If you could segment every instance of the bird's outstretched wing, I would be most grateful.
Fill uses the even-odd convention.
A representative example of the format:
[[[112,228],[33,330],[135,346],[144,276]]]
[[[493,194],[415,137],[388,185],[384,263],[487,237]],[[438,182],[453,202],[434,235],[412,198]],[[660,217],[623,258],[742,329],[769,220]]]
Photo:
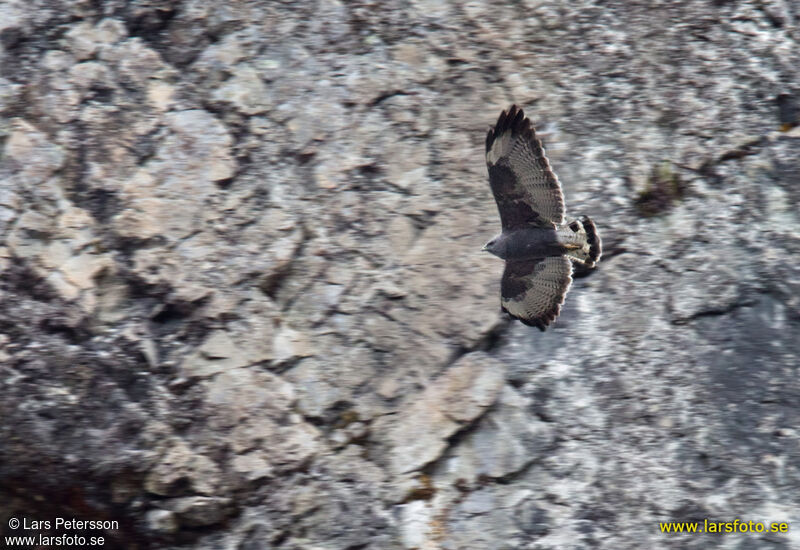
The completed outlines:
[[[572,263],[565,255],[537,260],[515,261],[507,261],[501,284],[501,305],[503,310],[528,325],[534,326],[543,331],[558,315],[572,281]]]
[[[494,128],[489,130],[486,140],[486,159],[492,191],[498,206],[503,230],[527,226],[552,227],[563,223],[565,211],[563,195],[559,181],[550,166],[543,147],[530,121],[519,108],[514,105],[508,110],[501,113]]]

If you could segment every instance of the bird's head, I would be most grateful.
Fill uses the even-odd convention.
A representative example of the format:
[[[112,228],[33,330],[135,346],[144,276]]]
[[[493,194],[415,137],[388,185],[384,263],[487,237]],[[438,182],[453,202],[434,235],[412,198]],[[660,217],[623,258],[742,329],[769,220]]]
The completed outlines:
[[[500,247],[498,242],[500,237],[495,237],[484,245],[482,249],[483,251],[487,251],[501,258],[499,249]]]

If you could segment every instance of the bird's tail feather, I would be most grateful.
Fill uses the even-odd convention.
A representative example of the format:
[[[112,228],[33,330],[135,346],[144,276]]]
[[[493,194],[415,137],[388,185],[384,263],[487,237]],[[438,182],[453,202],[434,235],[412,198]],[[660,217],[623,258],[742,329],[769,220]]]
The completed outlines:
[[[567,226],[560,230],[559,240],[569,248],[567,252],[568,255],[584,264],[588,267],[593,267],[600,258],[602,253],[602,241],[595,225],[591,218],[585,216],[580,219],[573,220]]]
[[[586,232],[587,237],[587,241],[589,245],[589,255],[587,263],[588,265],[593,266],[600,258],[602,254],[602,241],[593,220],[587,216],[583,216],[582,219],[583,226]]]

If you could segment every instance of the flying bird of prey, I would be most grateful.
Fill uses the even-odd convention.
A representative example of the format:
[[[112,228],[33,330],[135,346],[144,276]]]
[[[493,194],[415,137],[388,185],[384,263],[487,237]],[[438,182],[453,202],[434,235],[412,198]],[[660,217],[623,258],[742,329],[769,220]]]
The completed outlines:
[[[551,168],[543,147],[530,121],[516,105],[501,113],[494,128],[489,130],[486,140],[486,158],[490,184],[500,215],[502,232],[485,245],[484,249],[506,261],[501,284],[501,309],[526,324],[544,330],[558,315],[572,281],[573,260],[592,268],[601,256],[601,240],[593,221],[586,216],[565,224],[564,200],[559,180]]]

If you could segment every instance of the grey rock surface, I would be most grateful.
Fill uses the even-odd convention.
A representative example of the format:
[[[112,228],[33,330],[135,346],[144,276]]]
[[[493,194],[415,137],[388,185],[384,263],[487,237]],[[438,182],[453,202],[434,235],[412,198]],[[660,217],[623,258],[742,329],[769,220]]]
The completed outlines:
[[[52,530],[11,530],[10,518],[53,521],[54,517],[120,521],[117,531],[82,531],[116,548],[332,550],[726,548],[800,548],[800,113],[800,6],[784,0],[614,2],[370,2],[34,1],[0,4],[0,535],[66,534]],[[605,256],[595,271],[578,273],[559,320],[544,334],[501,318],[498,299],[501,264],[479,249],[499,228],[482,154],[486,129],[512,101],[523,107],[539,127],[572,211],[593,216],[604,238]],[[659,521],[788,522],[788,533],[663,534]]]

